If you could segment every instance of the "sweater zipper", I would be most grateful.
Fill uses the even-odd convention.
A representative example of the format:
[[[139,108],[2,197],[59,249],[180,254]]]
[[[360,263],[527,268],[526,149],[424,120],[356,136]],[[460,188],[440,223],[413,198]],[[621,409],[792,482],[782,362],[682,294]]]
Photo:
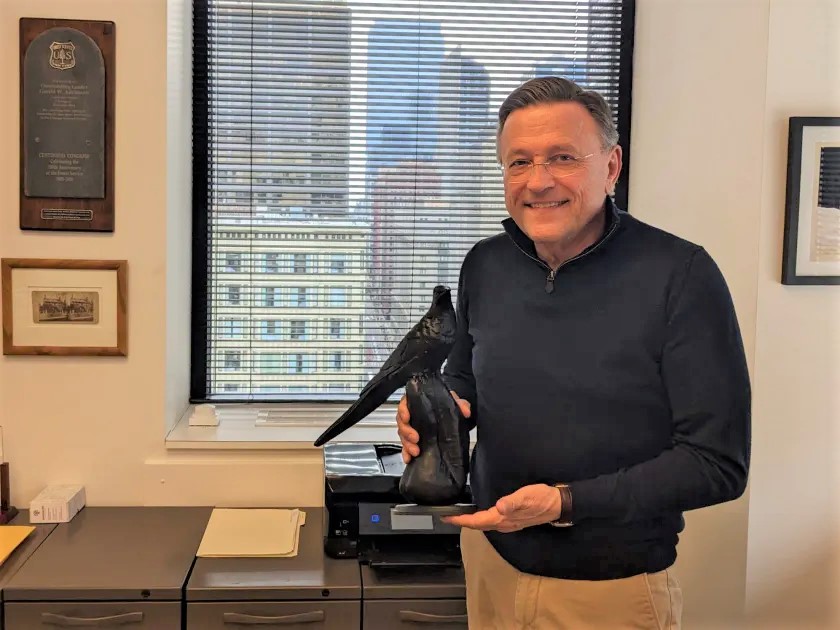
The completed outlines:
[[[554,281],[557,273],[560,269],[568,264],[592,253],[602,246],[608,239],[616,229],[617,224],[613,223],[609,230],[599,242],[589,250],[569,259],[563,263],[556,269],[552,269],[543,261],[531,255],[527,252],[514,241],[513,242],[519,250],[529,258],[548,270],[548,274],[545,285],[545,292],[550,295],[554,290]]]
[[[545,292],[549,294],[553,293],[554,287],[554,281],[556,274],[557,270],[553,270],[549,268],[549,273],[547,279],[546,278]]]

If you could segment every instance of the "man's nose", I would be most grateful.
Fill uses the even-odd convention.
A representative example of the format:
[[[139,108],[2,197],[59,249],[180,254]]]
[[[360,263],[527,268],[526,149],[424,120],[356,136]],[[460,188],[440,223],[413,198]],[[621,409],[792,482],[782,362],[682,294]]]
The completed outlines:
[[[528,189],[536,192],[545,190],[554,186],[554,178],[548,171],[544,163],[535,163],[531,169],[527,182]]]

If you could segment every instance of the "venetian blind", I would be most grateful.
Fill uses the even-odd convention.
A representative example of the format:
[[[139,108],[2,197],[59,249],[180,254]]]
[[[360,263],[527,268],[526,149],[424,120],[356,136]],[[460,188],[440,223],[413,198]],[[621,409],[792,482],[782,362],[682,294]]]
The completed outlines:
[[[627,156],[634,3],[624,0],[498,2],[369,0],[287,2],[282,0],[194,0],[194,227],[193,400],[348,401],[354,398],[414,322],[427,310],[435,284],[449,284],[456,298],[459,267],[466,252],[479,239],[499,232],[505,216],[501,175],[495,156],[496,113],[504,97],[524,80],[539,75],[562,75],[601,92],[612,106]],[[626,169],[616,196],[623,206]]]
[[[818,196],[818,206],[821,208],[829,208],[840,209],[840,147],[822,147],[820,151],[820,166]]]

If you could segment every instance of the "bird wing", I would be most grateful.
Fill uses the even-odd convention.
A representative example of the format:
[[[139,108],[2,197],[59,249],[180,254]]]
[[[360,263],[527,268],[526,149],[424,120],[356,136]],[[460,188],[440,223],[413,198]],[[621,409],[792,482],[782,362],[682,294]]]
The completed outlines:
[[[428,358],[432,350],[440,345],[440,339],[429,334],[430,325],[428,319],[432,316],[427,313],[420,321],[411,328],[381,367],[377,374],[363,387],[358,398],[315,442],[315,446],[320,446],[354,425],[384,403],[392,393],[404,385],[415,371],[421,371],[427,367]]]
[[[383,404],[393,392],[405,384],[407,378],[399,366],[395,366],[387,372],[380,371],[367,385],[356,401],[328,428],[315,441],[315,446],[320,446],[353,426]]]
[[[425,338],[421,334],[421,327],[418,323],[409,331],[385,361],[379,371],[361,390],[360,396],[364,395],[368,390],[376,387],[382,378],[386,378],[401,370],[405,369],[411,362],[415,361],[427,353],[430,347],[430,340]],[[411,375],[410,370],[401,383],[397,387],[402,386]]]

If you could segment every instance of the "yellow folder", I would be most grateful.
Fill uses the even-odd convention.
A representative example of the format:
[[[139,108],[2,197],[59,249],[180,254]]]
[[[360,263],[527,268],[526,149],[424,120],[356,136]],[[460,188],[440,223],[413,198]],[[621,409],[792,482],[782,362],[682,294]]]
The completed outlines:
[[[292,557],[297,555],[300,527],[305,523],[305,512],[299,509],[217,508],[212,512],[197,552],[198,557]]]
[[[0,564],[2,564],[17,547],[35,530],[35,526],[11,525],[2,525],[0,528]]]

